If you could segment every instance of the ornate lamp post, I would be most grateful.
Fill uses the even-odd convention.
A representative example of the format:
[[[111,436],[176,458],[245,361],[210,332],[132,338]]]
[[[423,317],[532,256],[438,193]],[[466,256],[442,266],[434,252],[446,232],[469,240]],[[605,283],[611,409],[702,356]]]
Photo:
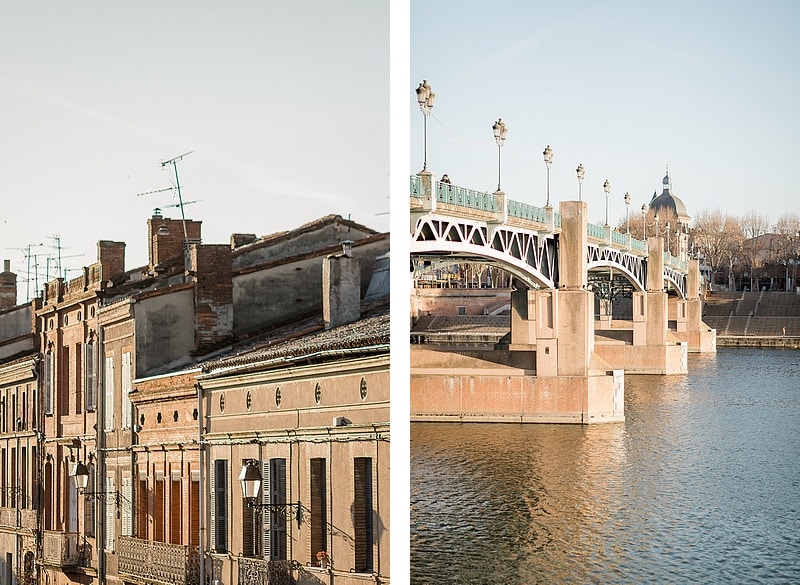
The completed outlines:
[[[609,227],[608,220],[608,200],[610,189],[610,183],[608,179],[606,179],[603,185],[603,189],[605,193],[606,202],[605,209],[605,227],[607,228]]]
[[[431,87],[425,79],[416,90],[418,104],[423,115],[424,125],[424,157],[423,172],[427,171],[427,119],[434,104],[435,95],[432,91]]]
[[[498,148],[498,183],[497,192],[501,191],[501,177],[500,154],[501,148],[506,139],[507,127],[505,123],[498,117],[498,121],[492,126],[494,138],[495,138]]]
[[[628,192],[626,192],[624,196],[624,199],[626,207],[626,234],[630,234],[629,223],[629,214],[630,200],[631,200],[630,196]]]
[[[579,164],[576,170],[577,178],[579,186],[579,201],[583,200],[582,199],[582,184],[585,174],[585,170],[582,164]]]
[[[546,166],[547,170],[547,196],[546,207],[550,207],[550,169],[552,164],[553,156],[553,152],[550,146],[548,144],[543,152],[544,162]]]
[[[643,221],[643,238],[646,242],[646,220],[647,206],[646,204],[642,204],[641,211],[642,211]]]

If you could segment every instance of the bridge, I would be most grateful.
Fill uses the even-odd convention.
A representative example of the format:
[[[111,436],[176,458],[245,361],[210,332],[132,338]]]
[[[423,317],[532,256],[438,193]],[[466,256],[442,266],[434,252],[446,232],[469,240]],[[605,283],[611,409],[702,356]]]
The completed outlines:
[[[434,181],[430,175],[412,175],[410,179],[410,205],[412,221],[411,256],[418,259],[494,264],[510,273],[533,289],[559,289],[559,254],[558,242],[562,229],[562,215],[551,208],[541,208],[508,199],[502,192],[488,193]],[[587,238],[586,251],[588,279],[597,294],[604,294],[605,287],[598,285],[615,273],[623,277],[635,291],[647,291],[648,243],[608,227],[587,223]],[[662,280],[665,289],[673,290],[685,300],[688,269],[685,245],[681,251],[683,259],[672,256],[668,250],[663,252]]]
[[[608,227],[589,224],[586,201],[561,201],[557,212],[551,207],[541,208],[508,199],[502,191],[487,193],[435,181],[427,170],[410,178],[410,223],[412,268],[417,272],[452,263],[492,264],[514,276],[515,282],[511,296],[511,331],[507,342],[490,349],[413,347],[411,357],[411,403],[413,420],[453,420],[590,423],[616,421],[624,419],[624,373],[670,374],[687,372],[687,352],[715,352],[715,332],[703,324],[698,261],[688,257],[688,235],[680,234],[677,258],[665,250],[663,238],[655,236],[642,241]],[[632,318],[623,322],[612,317],[612,297],[621,286],[631,296]],[[595,318],[595,298],[600,306],[600,320]]]

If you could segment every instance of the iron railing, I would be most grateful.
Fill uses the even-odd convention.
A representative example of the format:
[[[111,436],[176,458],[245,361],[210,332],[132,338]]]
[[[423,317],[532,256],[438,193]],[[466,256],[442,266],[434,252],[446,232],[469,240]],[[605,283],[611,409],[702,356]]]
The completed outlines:
[[[421,178],[417,175],[410,175],[410,197],[414,197],[418,198],[422,197],[422,185]]]
[[[239,585],[294,585],[296,582],[293,575],[293,568],[296,564],[292,561],[268,561],[260,559],[242,557],[238,557],[238,581]]]
[[[547,223],[547,217],[544,209],[528,204],[511,200],[508,200],[507,203],[509,216],[528,220],[544,224]]]
[[[155,583],[173,585],[199,585],[199,548],[195,546],[179,545],[150,541],[129,537],[119,537],[117,541],[118,563],[119,574],[129,581],[136,583]]]
[[[481,192],[447,183],[437,182],[436,194],[436,198],[438,202],[489,212],[497,212],[499,209],[496,196],[485,192]]]

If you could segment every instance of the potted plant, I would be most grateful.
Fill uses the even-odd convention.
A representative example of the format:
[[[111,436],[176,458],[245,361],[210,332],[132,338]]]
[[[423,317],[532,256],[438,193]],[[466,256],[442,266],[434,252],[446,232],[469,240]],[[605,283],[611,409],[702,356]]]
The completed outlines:
[[[320,567],[326,569],[330,566],[331,562],[330,557],[327,552],[323,550],[316,553],[316,557]]]

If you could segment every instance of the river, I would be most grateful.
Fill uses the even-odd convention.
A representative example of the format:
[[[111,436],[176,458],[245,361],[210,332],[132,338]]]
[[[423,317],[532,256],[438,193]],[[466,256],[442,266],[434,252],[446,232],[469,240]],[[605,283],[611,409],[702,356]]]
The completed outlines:
[[[800,351],[719,348],[717,355],[690,355],[688,376],[625,376],[625,422],[591,426],[458,423],[414,423],[411,427],[411,582],[416,584],[653,583],[800,583]]]

